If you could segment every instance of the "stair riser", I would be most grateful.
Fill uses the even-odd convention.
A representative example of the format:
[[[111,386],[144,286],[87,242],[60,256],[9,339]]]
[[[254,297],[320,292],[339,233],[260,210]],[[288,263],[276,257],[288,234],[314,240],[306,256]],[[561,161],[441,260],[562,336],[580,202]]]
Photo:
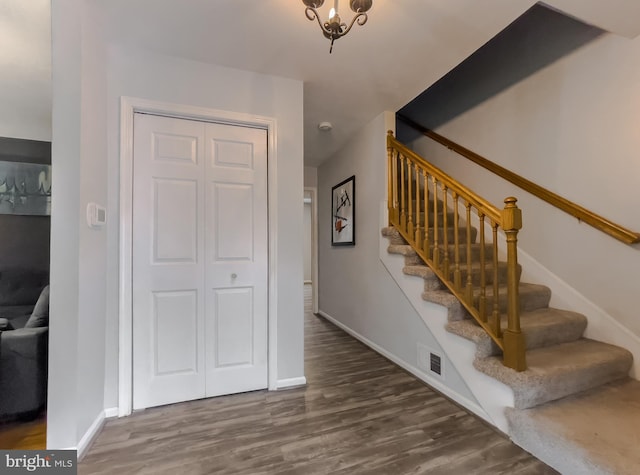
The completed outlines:
[[[519,296],[520,308],[521,313],[548,307],[550,299],[550,292],[520,292]],[[498,300],[498,308],[500,313],[503,314],[507,313],[508,301],[506,291],[499,293]],[[486,297],[486,305],[487,309],[493,309],[494,301],[493,295],[488,294]],[[478,294],[474,300],[477,307],[480,298]]]
[[[586,318],[580,314],[559,310],[546,308],[532,312],[522,312],[521,317],[522,332],[526,335],[526,350],[531,350],[575,341],[581,338],[587,324]],[[483,358],[501,354],[501,350],[481,328],[474,321],[462,321],[458,322],[449,322],[446,329],[452,333],[475,342],[477,345],[476,358]],[[507,314],[501,314],[501,325],[504,333],[507,326]],[[492,320],[489,314],[487,319]]]
[[[459,247],[458,251],[460,263],[466,263],[469,252],[470,251],[471,260],[475,263],[480,261],[481,248],[480,244],[472,244],[470,249],[466,246],[466,241],[459,243]],[[493,257],[493,246],[490,244],[485,244],[484,249],[484,258],[486,263],[492,262]],[[449,245],[449,258],[451,262],[455,262],[455,245]]]
[[[425,292],[444,289],[445,287],[436,275],[428,267],[423,264],[415,266],[416,265],[408,265],[403,269],[403,273],[413,276],[420,277],[424,279],[424,290]]]
[[[467,238],[467,228],[466,227],[458,229],[458,242],[460,247],[466,246]],[[447,232],[447,244],[451,246],[455,245],[455,234],[454,229],[448,227]],[[439,227],[437,233],[438,239],[438,243],[439,247],[443,247],[445,243],[444,237],[445,235],[443,228]],[[433,228],[429,228],[429,241],[431,245],[435,245],[434,232]],[[471,242],[474,244],[477,236],[477,231],[475,228],[471,228]]]
[[[405,266],[425,265],[424,260],[423,262],[422,258],[417,255],[413,256],[406,256],[405,259]]]
[[[586,322],[568,322],[556,325],[551,328],[539,328],[537,327],[523,328],[526,338],[526,349],[530,350],[547,347],[559,344],[575,341],[582,337],[586,324]],[[490,349],[483,349],[482,357],[492,356],[501,354],[499,347],[492,341],[488,339],[490,345]],[[502,315],[503,330],[506,329],[506,315]]]
[[[418,223],[418,218],[419,218],[420,227],[424,227],[425,219],[425,214],[423,210],[417,217],[414,210],[412,220],[415,227]],[[455,216],[453,212],[447,212],[447,225],[453,227]],[[428,216],[428,220],[429,228],[433,226],[435,221],[435,217],[431,209]],[[439,213],[437,217],[438,217],[438,223],[439,227],[442,227],[444,222],[443,213]],[[407,222],[409,222],[409,217],[407,213]]]
[[[426,263],[417,255],[405,257],[405,265],[409,266],[414,265],[422,265]],[[472,244],[471,251],[471,259],[472,263],[476,263],[480,262],[480,246],[477,244]],[[465,266],[467,262],[467,247],[466,246],[460,246],[459,253],[459,262],[461,266]],[[490,264],[492,260],[493,249],[491,245],[485,245],[485,263]],[[396,238],[389,238],[390,244],[407,245],[405,240],[399,236]],[[455,264],[455,253],[454,246],[450,246],[449,257],[450,266]],[[431,245],[429,253],[429,257],[433,255],[433,248]],[[444,254],[441,254],[441,262],[444,262]]]
[[[507,286],[508,272],[507,263],[499,262],[497,277],[498,277],[498,286]],[[470,272],[472,284],[475,287],[479,287],[481,282],[482,274],[480,268],[473,267]],[[485,271],[485,283],[486,287],[492,286],[495,280],[495,276],[493,267],[488,267]],[[469,273],[465,266],[460,266],[461,283],[464,288],[467,284],[467,281]],[[451,281],[455,282],[455,276],[456,272],[454,263],[449,263],[449,275]],[[521,272],[521,267],[518,266],[517,280],[519,283]]]
[[[561,398],[592,389],[605,384],[627,378],[630,365],[620,361],[616,361],[611,363],[589,371],[578,371],[566,376],[560,381],[553,381],[558,387],[555,391],[550,388],[550,384],[547,385],[547,391],[534,392],[521,397],[516,396],[514,405],[515,409],[526,409],[544,404]]]
[[[600,342],[582,338],[576,341],[538,348],[527,352],[528,369],[520,374],[502,365],[501,357],[478,358],[474,362],[474,368],[504,383],[513,389],[514,397],[514,408],[519,409],[526,409],[600,386],[627,377],[633,362],[632,354],[622,348]]]
[[[466,246],[467,238],[467,227],[460,227],[458,231],[458,242],[461,249]],[[455,244],[455,230],[451,227],[447,227],[447,245],[453,247]],[[443,228],[439,225],[437,234],[439,247],[443,247],[445,243],[445,238],[444,240],[445,233]],[[433,227],[428,227],[428,233],[429,243],[432,247],[435,243],[435,236]],[[471,237],[471,242],[475,243],[477,236],[477,229],[472,227],[470,231]],[[415,239],[416,228],[415,223],[412,231],[407,224],[406,232],[410,234],[413,239]],[[420,232],[420,239],[424,240],[425,236],[424,229]]]

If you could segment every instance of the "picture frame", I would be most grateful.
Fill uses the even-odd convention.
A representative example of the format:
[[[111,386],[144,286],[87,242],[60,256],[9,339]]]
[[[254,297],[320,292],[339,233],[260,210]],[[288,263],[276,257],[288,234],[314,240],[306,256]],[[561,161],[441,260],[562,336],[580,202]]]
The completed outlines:
[[[0,161],[0,214],[50,216],[51,212],[51,165],[43,164],[7,161]]]
[[[331,243],[332,246],[355,246],[355,210],[356,198],[355,194],[356,190],[355,185],[355,174],[332,187],[331,224],[332,228],[331,233],[332,238]]]

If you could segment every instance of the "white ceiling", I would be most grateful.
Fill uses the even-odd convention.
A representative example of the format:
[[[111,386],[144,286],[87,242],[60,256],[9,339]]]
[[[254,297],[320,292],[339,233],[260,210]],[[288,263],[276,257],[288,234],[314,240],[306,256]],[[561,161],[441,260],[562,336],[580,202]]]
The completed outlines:
[[[316,166],[342,146],[347,138],[384,110],[397,110],[460,62],[528,8],[533,0],[429,0],[375,0],[366,26],[355,25],[350,34],[335,43],[333,54],[329,55],[329,41],[323,37],[317,24],[306,19],[302,0],[93,0],[111,41],[134,45],[160,53],[247,70],[304,80],[305,165]],[[344,21],[351,18],[348,1],[342,0],[340,10]],[[335,126],[330,133],[318,131],[317,124],[327,120]],[[321,9],[325,18],[334,1],[328,0]]]
[[[306,19],[302,0],[86,0],[103,26],[109,41],[151,50],[160,53],[304,81],[305,165],[316,166],[342,146],[347,138],[382,111],[399,109],[458,64],[531,6],[535,0],[375,0],[366,26],[355,25],[349,35],[336,42],[333,54],[329,55],[329,42],[322,35],[317,24]],[[50,51],[49,0],[1,0],[0,5],[0,66],[0,107],[11,106],[41,114],[44,107],[50,117]],[[638,11],[639,0],[588,0],[590,20],[595,23],[598,16],[594,6],[598,3],[611,24],[611,3],[615,4],[618,21],[629,31],[629,17]],[[586,0],[550,0],[546,2],[569,10],[577,4],[578,10],[569,12],[578,15]],[[330,120],[335,127],[328,133],[318,131],[317,123]],[[342,0],[340,10],[344,21],[351,19],[348,1]],[[321,10],[326,19],[332,0],[327,0]],[[637,15],[634,25],[640,25]]]
[[[51,116],[51,53],[49,0],[0,0],[0,120],[3,135],[44,140],[50,140]]]

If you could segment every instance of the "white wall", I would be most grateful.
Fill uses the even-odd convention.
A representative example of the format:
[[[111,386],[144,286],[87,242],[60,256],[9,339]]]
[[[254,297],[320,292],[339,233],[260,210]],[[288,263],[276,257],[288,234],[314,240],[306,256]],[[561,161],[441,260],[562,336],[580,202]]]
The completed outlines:
[[[421,343],[444,355],[444,352],[385,268],[379,259],[380,225],[380,204],[386,197],[386,131],[395,128],[393,113],[384,113],[368,124],[350,140],[347,146],[318,168],[319,252],[319,304],[320,310],[412,367],[417,368],[417,344]],[[331,247],[330,225],[331,221],[331,187],[352,175],[356,177],[356,245],[352,247]],[[447,369],[447,375],[444,384],[463,398],[471,401],[475,399],[449,360],[445,358],[444,364]]]
[[[50,448],[76,447],[97,426],[106,409],[117,406],[118,330],[119,143],[120,127],[119,104],[121,95],[276,118],[277,188],[274,192],[279,218],[277,228],[277,363],[279,380],[300,378],[304,375],[303,352],[302,234],[303,180],[302,106],[303,90],[301,82],[235,70],[132,50],[107,44],[100,32],[99,5],[83,0],[61,0],[54,3],[52,10],[54,71],[53,76],[53,176],[57,183],[53,198],[52,229],[50,375],[49,379],[48,444]],[[108,225],[101,231],[90,230],[84,223],[86,204],[91,201],[107,205]]]
[[[617,223],[639,232],[640,174],[640,133],[640,37],[633,40],[606,34],[585,46],[439,128],[439,133],[523,176]],[[524,226],[519,238],[520,247],[553,273],[638,337],[640,333],[637,299],[640,289],[640,247],[625,245],[513,186],[424,138],[414,144],[415,149],[447,172],[499,205],[505,196],[516,195],[523,210]]]
[[[302,107],[303,93],[302,82],[247,72],[165,56],[113,45],[110,49],[108,60],[108,136],[109,218],[114,225],[118,220],[119,135],[120,131],[119,100],[121,96],[126,96],[179,104],[272,117],[277,121],[277,194],[278,235],[277,260],[278,380],[304,376],[303,355],[303,249],[303,174]],[[105,398],[105,407],[117,406],[118,322],[117,308],[118,286],[118,227],[109,227],[108,270],[108,314],[106,334],[107,340]]]
[[[53,45],[53,93],[55,98],[53,112],[52,168],[55,185],[52,198],[51,287],[49,377],[47,443],[49,448],[76,447],[81,438],[101,415],[103,407],[105,354],[104,349],[105,304],[106,231],[90,230],[85,223],[85,209],[88,202],[106,203],[107,197],[105,180],[106,158],[104,101],[106,86],[104,71],[104,52],[96,36],[97,29],[84,29],[82,25],[89,21],[91,13],[80,0],[62,0],[52,5]]]
[[[318,169],[315,167],[310,167],[304,166],[304,187],[308,187],[313,188],[317,187],[317,183]]]

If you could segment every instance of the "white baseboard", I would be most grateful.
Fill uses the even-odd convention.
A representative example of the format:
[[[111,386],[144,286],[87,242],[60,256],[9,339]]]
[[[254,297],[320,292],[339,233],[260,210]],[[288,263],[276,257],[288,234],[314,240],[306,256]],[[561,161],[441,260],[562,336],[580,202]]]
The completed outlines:
[[[282,379],[277,380],[277,389],[283,389],[296,387],[301,386],[305,386],[307,383],[306,378],[303,376],[301,377]]]
[[[111,418],[118,417],[119,413],[119,411],[118,407],[115,407],[111,408],[107,408],[104,410],[105,418],[107,419]]]
[[[104,424],[105,420],[105,412],[103,409],[98,415],[94,421],[85,433],[78,443],[75,449],[77,452],[78,462],[82,459],[90,447],[102,428]]]
[[[370,340],[339,321],[325,312],[321,310],[317,313],[347,333],[397,365],[415,376],[447,397],[480,417],[484,419],[492,425],[495,424],[488,417],[485,410],[476,403],[453,391],[447,386],[437,379],[431,376],[409,363],[401,359]]]

